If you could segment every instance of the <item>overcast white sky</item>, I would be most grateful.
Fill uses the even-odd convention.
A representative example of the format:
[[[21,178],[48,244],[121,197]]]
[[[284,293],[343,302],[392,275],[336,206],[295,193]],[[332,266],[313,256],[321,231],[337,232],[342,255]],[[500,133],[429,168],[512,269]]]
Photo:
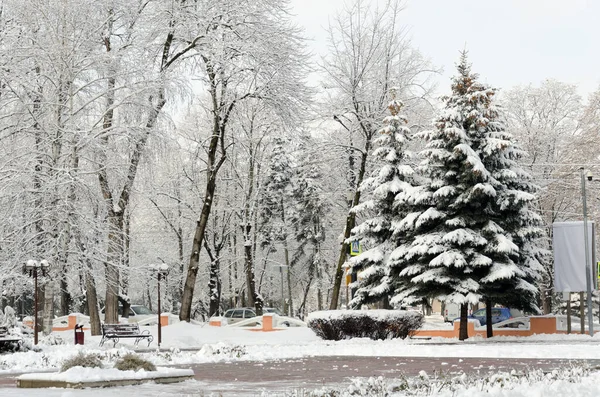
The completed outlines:
[[[586,95],[600,86],[600,0],[405,0],[406,9],[403,13],[403,23],[409,27],[413,45],[418,48],[438,66],[443,67],[444,72],[439,81],[439,89],[443,92],[449,89],[449,78],[454,72],[454,64],[465,45],[469,52],[474,71],[480,74],[482,80],[496,87],[503,88],[531,83],[537,84],[548,77],[578,85],[581,94]],[[299,24],[305,28],[307,35],[315,40],[314,44],[317,51],[324,50],[324,28],[330,15],[347,0],[292,0]]]

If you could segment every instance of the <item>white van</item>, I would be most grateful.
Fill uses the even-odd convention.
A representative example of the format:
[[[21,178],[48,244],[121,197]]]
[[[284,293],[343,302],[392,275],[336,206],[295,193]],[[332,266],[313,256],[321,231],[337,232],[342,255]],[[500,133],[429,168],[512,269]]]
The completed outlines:
[[[445,307],[443,317],[445,322],[451,322],[458,317],[460,317],[460,305],[455,303],[451,303],[449,302],[445,304]]]

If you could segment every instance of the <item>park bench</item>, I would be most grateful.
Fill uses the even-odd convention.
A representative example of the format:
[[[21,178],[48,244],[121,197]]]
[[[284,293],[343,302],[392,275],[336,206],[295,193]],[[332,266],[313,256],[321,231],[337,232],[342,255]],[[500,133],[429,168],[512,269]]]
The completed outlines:
[[[4,326],[0,326],[0,352],[15,351],[19,350],[21,346],[22,340],[21,336],[10,334],[8,327]]]
[[[115,347],[121,338],[134,338],[135,340],[134,344],[137,345],[141,340],[146,339],[148,340],[148,347],[153,340],[153,337],[148,330],[140,331],[138,324],[134,323],[128,324],[102,324],[102,338],[99,345],[102,346],[106,340],[111,339]]]

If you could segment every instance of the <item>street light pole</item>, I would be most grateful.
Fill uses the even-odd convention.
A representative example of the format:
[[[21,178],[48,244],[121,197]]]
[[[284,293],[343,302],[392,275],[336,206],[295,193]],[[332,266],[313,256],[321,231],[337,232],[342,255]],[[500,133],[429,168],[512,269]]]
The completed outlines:
[[[583,207],[584,229],[585,264],[587,296],[588,316],[588,321],[589,335],[593,337],[593,322],[592,291],[591,283],[590,262],[589,253],[588,230],[587,211],[586,188],[586,177],[583,166],[580,169]],[[592,179],[592,174],[588,170],[587,179],[591,181]]]
[[[34,278],[34,345],[38,345],[38,270],[41,270],[43,276],[50,265],[47,260],[38,261],[30,259],[26,263],[24,267],[24,271],[25,273],[29,272],[29,276]]]
[[[38,345],[38,279],[37,268],[33,268],[34,286],[34,345]]]
[[[157,301],[158,307],[158,345],[160,349],[160,347],[162,340],[162,335],[161,312],[161,294],[160,290],[161,278],[167,276],[169,272],[169,266],[163,262],[162,264],[150,265],[151,272],[156,272],[157,276],[157,291],[158,297]]]
[[[282,313],[286,313],[284,295],[284,287],[283,270],[283,266],[280,266],[281,284],[281,297],[282,307],[281,309]]]
[[[161,295],[160,288],[161,274],[160,271],[157,275],[157,283],[158,303],[158,344],[159,348],[162,340],[162,334],[161,313]]]

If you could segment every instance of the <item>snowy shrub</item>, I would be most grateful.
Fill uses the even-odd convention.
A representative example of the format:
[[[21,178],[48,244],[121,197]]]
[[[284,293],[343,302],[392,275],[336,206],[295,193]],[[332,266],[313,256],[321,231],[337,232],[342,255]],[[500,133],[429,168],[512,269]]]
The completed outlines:
[[[208,344],[203,346],[199,352],[200,355],[211,356],[224,356],[224,358],[239,358],[247,354],[244,346],[236,345],[231,345],[224,343],[220,342],[212,345]]]
[[[127,354],[116,362],[114,368],[123,371],[130,370],[137,371],[141,369],[148,371],[156,371],[156,366],[149,361],[144,359],[137,355],[133,354]]]
[[[376,340],[382,340],[396,338],[406,338],[422,326],[423,320],[422,314],[412,311],[388,310],[373,310],[347,311],[323,311],[310,313],[307,320],[307,325],[321,338],[327,340],[337,340],[364,337]]]
[[[65,345],[65,340],[59,335],[52,333],[50,334],[45,336],[41,338],[40,343],[46,345],[52,346],[59,345]]]
[[[29,350],[27,347],[17,341],[10,341],[12,342],[8,342],[0,343],[0,353],[11,353],[19,351],[25,351]]]
[[[298,390],[290,392],[285,395],[288,397],[348,397],[352,396],[371,397],[389,397],[391,388],[383,377],[371,378],[350,378],[350,386],[346,389],[341,389],[325,387],[311,391],[303,390]]]
[[[23,338],[20,345],[18,350],[24,352],[28,351],[41,352],[42,350],[41,346],[33,344],[33,339],[27,338]]]
[[[102,368],[102,363],[100,359],[99,355],[91,353],[87,354],[80,351],[77,355],[71,358],[64,361],[61,367],[61,373],[71,368],[78,366],[82,367],[97,368]]]
[[[470,395],[476,390],[478,395],[508,396],[517,395],[521,396],[538,395],[542,396],[563,395],[556,392],[557,387],[584,382],[585,377],[591,384],[594,378],[588,378],[594,373],[592,369],[580,366],[575,366],[549,372],[538,369],[525,373],[518,371],[492,373],[479,377],[468,376],[464,373],[457,375],[448,375],[434,373],[431,377],[424,371],[420,372],[418,376],[408,377],[401,375],[397,378],[353,378],[350,385],[344,388],[334,387],[325,387],[314,390],[297,390],[285,395],[289,397],[315,397],[392,396],[405,397],[409,396],[422,397],[438,395],[451,396],[459,395],[463,396]]]

